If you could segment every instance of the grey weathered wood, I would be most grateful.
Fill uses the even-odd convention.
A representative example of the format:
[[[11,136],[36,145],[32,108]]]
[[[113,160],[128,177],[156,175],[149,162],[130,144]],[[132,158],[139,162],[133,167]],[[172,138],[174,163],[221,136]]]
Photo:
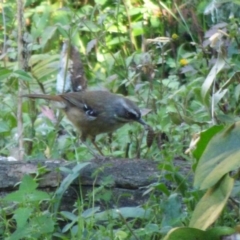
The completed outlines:
[[[109,202],[110,205],[127,206],[135,206],[144,203],[149,196],[143,196],[143,194],[149,184],[159,181],[159,176],[160,172],[158,168],[158,163],[150,160],[132,159],[107,159],[95,160],[91,160],[89,165],[82,169],[79,179],[73,183],[65,195],[62,203],[64,207],[61,209],[71,209],[72,206],[78,195],[80,184],[83,193],[91,192],[95,188],[102,185],[104,179],[109,178],[111,179],[110,183],[106,186],[106,190],[111,189],[112,197]],[[78,163],[59,160],[49,160],[47,161],[33,161],[29,162],[19,161],[14,162],[0,161],[0,195],[4,195],[9,192],[16,190],[15,184],[21,181],[22,177],[26,174],[35,176],[38,166],[45,166],[48,171],[42,178],[39,183],[39,187],[43,190],[54,192],[66,175],[67,173],[58,169],[61,167],[72,168]],[[187,163],[181,160],[180,164],[185,164]],[[163,177],[160,181],[166,181]],[[104,207],[102,202],[100,205]]]

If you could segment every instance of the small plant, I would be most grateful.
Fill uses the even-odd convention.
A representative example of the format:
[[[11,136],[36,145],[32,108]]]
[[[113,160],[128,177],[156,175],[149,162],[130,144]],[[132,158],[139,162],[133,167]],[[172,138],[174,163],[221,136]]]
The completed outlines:
[[[44,192],[37,190],[38,183],[33,179],[29,176],[25,175],[22,180],[18,190],[14,192],[7,195],[3,200],[5,204],[12,204],[6,208],[1,209],[2,218],[7,217],[7,213],[10,212],[14,215],[9,219],[4,220],[6,224],[3,235],[4,239],[15,240],[24,238],[27,239],[37,239],[46,237],[51,235],[54,229],[54,223],[53,216],[48,210],[42,211],[41,206],[50,200],[50,195]]]

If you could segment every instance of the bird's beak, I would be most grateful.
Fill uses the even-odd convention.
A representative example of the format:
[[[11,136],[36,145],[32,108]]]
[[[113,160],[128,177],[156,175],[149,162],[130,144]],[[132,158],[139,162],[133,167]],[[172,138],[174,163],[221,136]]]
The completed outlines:
[[[145,126],[148,125],[141,117],[140,119],[136,120],[136,121]]]

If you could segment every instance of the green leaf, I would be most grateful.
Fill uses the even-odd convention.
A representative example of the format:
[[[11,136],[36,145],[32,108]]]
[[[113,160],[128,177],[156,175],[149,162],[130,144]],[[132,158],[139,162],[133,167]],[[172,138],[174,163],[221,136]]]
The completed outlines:
[[[37,55],[33,55],[30,60],[30,61],[32,68],[32,72],[37,79],[41,79],[45,77],[49,77],[50,78],[52,74],[53,74],[57,71],[59,64],[59,56],[58,54],[54,55],[46,54],[39,54]]]
[[[54,222],[52,216],[48,213],[43,215],[35,217],[36,218],[31,219],[30,225],[31,227],[33,232],[36,231],[36,227],[37,225],[37,230],[39,234],[37,235],[41,236],[42,234],[51,233],[54,229]]]
[[[115,239],[117,239],[122,240],[127,239],[128,235],[128,233],[121,230],[117,230],[114,234],[115,235]]]
[[[95,0],[95,3],[100,5],[104,5],[107,1],[108,0]]]
[[[132,31],[134,36],[138,36],[144,34],[144,30],[143,25],[144,25],[141,21],[139,22],[134,22],[132,25]]]
[[[72,18],[71,12],[72,11],[70,11],[66,8],[62,8],[54,12],[54,14],[52,16],[52,22],[56,25],[60,24],[64,26],[65,24],[65,26],[69,26],[69,24],[71,21],[71,16]]]
[[[63,195],[72,182],[78,177],[80,176],[80,171],[90,163],[79,163],[73,168],[71,173],[63,180],[60,186],[56,191],[55,193],[55,197],[54,197],[56,201],[53,207],[54,213],[58,213],[57,212],[58,209]]]
[[[217,74],[222,70],[226,63],[226,60],[221,56],[219,56],[215,64],[212,68],[210,72],[206,78],[202,86],[202,92],[201,90],[202,96],[202,97],[205,103],[207,94],[208,93],[211,87],[213,82],[215,79]]]
[[[182,117],[179,113],[175,112],[170,112],[169,110],[168,114],[172,122],[177,125],[180,125],[183,121]]]
[[[27,175],[24,175],[24,176],[21,182],[19,189],[21,191],[28,193],[34,190],[38,187],[38,185],[31,176]]]
[[[32,75],[30,73],[26,72],[23,70],[16,70],[15,72],[14,70],[14,75],[18,78],[22,79],[20,80],[28,81],[32,81],[33,79]]]
[[[19,191],[14,192],[7,195],[4,199],[8,201],[12,201],[22,203],[37,202],[50,199],[50,196],[45,192],[35,190],[31,192]]]
[[[234,179],[230,177],[227,173],[216,185],[208,190],[199,202],[196,207],[193,213],[189,226],[192,227],[204,230],[206,229],[213,224],[218,217],[222,211],[228,199],[233,188],[234,183]]]
[[[23,178],[18,191],[13,192],[7,195],[4,199],[7,201],[12,201],[22,203],[26,203],[33,202],[38,201],[36,202],[42,201],[48,199],[50,199],[49,195],[45,192],[40,191],[36,190],[36,189],[38,185],[30,176],[26,175]]]
[[[147,11],[146,8],[142,7],[134,7],[129,9],[129,15],[131,16],[136,15],[140,14],[138,15],[144,14],[142,13]]]
[[[221,100],[222,100],[225,95],[229,90],[227,89],[220,90],[222,89],[219,90],[212,95],[214,96],[212,96],[214,100],[213,99],[214,103],[214,106],[217,106]]]
[[[146,219],[150,217],[151,211],[148,209],[146,210],[140,207],[121,207],[123,208],[109,210],[98,213],[95,213],[95,218],[98,220],[103,221],[107,221],[109,218],[110,217],[114,219],[120,218],[120,214],[123,218],[127,219],[128,218],[141,218]]]
[[[111,46],[117,44],[119,44],[130,41],[125,37],[116,37],[114,38],[113,38],[109,41],[107,43],[108,46]]]
[[[82,212],[81,216],[84,218],[87,218],[93,216],[95,214],[100,211],[100,207],[96,207],[92,208],[89,208]]]
[[[240,122],[237,122],[229,127],[225,127],[225,129],[218,133],[213,136],[209,142],[200,159],[196,168],[195,176],[194,181],[194,186],[201,189],[206,189],[211,187],[217,183],[225,174],[240,167],[240,163],[239,159],[240,155]]]
[[[238,84],[235,88],[234,93],[235,101],[239,101],[238,100],[240,96],[240,84]]]
[[[7,201],[19,202],[20,203],[25,201],[26,193],[20,191],[16,191],[16,192],[11,193],[4,197],[4,200]]]
[[[42,35],[42,42],[41,44],[44,49],[45,46],[48,42],[49,41],[51,40],[56,32],[57,28],[57,26],[50,26],[46,27]]]
[[[13,232],[13,234],[9,237],[5,239],[7,240],[17,240],[24,239],[24,237],[25,237],[29,234],[29,230],[27,226],[25,226],[21,228],[17,228],[15,232]]]
[[[209,142],[212,138],[214,136],[224,128],[224,126],[222,125],[215,125],[206,130],[201,132],[200,135],[200,139],[197,144],[196,147],[196,148],[193,152],[193,156],[198,160],[199,160],[203,153],[205,149]]]
[[[175,225],[181,222],[181,211],[182,205],[180,200],[178,194],[174,193],[168,197],[167,201],[166,201],[161,205],[161,209],[163,209],[163,216],[161,224],[162,227],[169,226],[177,226]]]
[[[52,233],[54,229],[54,222],[51,215],[48,213],[46,214],[31,218],[31,221],[28,221],[28,222],[25,226],[21,228],[17,228],[15,232],[8,238],[5,240],[9,240],[28,239],[44,239],[42,236],[48,233]],[[31,238],[28,237],[32,236],[31,237]]]
[[[163,240],[193,240],[197,239],[206,240],[210,240],[207,236],[206,232],[198,229],[186,227],[181,227],[183,228],[175,228],[170,231],[164,238]],[[213,240],[212,238],[211,240]]]
[[[70,212],[66,211],[61,211],[61,215],[65,218],[69,220],[74,221],[75,221],[77,217],[78,220],[78,216]]]
[[[236,233],[236,230],[232,228],[224,226],[217,226],[219,227],[215,227],[207,230],[206,232],[209,238],[214,240],[215,239],[217,240],[222,239],[223,235],[224,236],[230,235]]]
[[[0,133],[9,132],[10,130],[10,128],[6,122],[7,121],[0,121]]]
[[[29,207],[25,208],[19,208],[14,211],[14,216],[12,217],[16,220],[17,224],[17,228],[23,228],[27,223],[27,221],[33,211],[33,209]]]
[[[49,200],[50,199],[50,195],[49,197],[48,193],[41,191],[36,190],[31,193],[26,194],[26,197],[27,201],[32,202],[36,202],[34,201],[38,202],[46,200]]]
[[[88,20],[84,20],[80,22],[84,25],[81,29],[81,31],[87,31],[95,33],[99,31],[101,31],[101,30],[98,25],[97,25],[92,21]]]
[[[12,71],[6,68],[0,68],[0,81],[3,80],[4,80],[10,76],[12,72]]]

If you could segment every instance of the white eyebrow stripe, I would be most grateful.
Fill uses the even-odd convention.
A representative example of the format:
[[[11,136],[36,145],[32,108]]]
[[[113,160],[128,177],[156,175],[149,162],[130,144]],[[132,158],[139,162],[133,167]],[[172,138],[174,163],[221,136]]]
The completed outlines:
[[[130,108],[128,104],[126,102],[124,98],[121,98],[120,101],[119,105],[120,103],[127,111],[132,113],[133,114],[137,117],[139,117],[139,113],[135,111],[133,110],[135,109]]]

